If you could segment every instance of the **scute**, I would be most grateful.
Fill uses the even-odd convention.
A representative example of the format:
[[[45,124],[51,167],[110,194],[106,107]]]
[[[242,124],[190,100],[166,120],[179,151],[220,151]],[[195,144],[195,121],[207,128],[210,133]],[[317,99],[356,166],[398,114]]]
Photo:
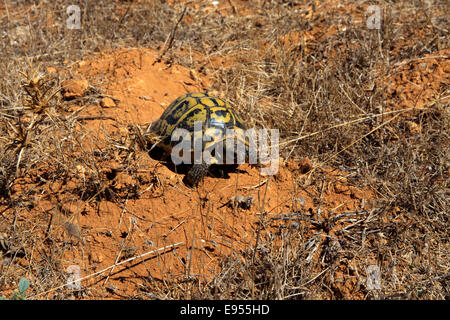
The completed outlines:
[[[183,128],[193,132],[194,128],[194,124],[197,120],[198,121],[204,122],[208,115],[208,110],[201,105],[195,105],[194,107],[190,109],[184,114],[180,116],[177,123],[174,127],[173,129],[177,128]],[[173,130],[169,131],[173,132]]]
[[[211,112],[209,121],[211,126],[217,126],[225,128],[231,128],[235,126],[235,120],[233,116],[233,113],[229,109],[222,107],[215,107],[210,109]]]
[[[158,120],[152,124],[150,130],[152,134],[158,136],[162,147],[169,152],[171,148],[170,141],[170,137],[175,129],[180,128],[186,129],[193,134],[194,130],[194,122],[201,121],[203,125],[203,130],[210,128],[216,128],[212,131],[214,136],[212,140],[217,142],[217,139],[225,138],[226,130],[232,130],[237,139],[241,140],[248,146],[245,136],[244,131],[246,127],[243,121],[229,104],[219,98],[211,96],[205,93],[194,92],[183,95],[174,100],[166,109]]]

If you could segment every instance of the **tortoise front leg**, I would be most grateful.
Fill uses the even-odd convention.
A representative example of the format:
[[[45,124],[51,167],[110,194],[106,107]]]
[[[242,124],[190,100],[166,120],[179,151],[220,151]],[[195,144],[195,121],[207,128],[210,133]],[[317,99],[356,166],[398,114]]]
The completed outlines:
[[[189,187],[193,187],[197,186],[198,182],[202,180],[202,179],[206,174],[211,164],[203,163],[201,164],[194,164],[185,177],[185,184],[189,186]]]

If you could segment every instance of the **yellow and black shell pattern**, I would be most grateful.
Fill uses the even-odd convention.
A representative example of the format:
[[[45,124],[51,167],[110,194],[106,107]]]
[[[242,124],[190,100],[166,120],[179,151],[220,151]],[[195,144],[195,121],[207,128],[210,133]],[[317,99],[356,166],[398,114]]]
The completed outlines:
[[[153,123],[150,129],[152,133],[160,138],[159,146],[169,151],[172,146],[170,137],[174,131],[179,128],[186,129],[189,133],[194,133],[194,123],[198,121],[202,122],[202,128],[203,132],[207,132],[212,139],[211,144],[226,138],[226,134],[232,132],[234,136],[248,147],[248,140],[245,135],[246,126],[241,118],[233,108],[226,102],[219,98],[211,96],[206,93],[192,92],[179,97],[170,104],[165,110],[159,119]]]

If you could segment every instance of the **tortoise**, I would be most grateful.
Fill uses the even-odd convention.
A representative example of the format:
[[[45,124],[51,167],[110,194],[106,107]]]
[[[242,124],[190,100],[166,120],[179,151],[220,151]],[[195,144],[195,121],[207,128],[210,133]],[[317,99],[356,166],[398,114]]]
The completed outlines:
[[[179,142],[171,138],[177,129],[185,129],[184,133],[188,133],[185,137],[190,143],[188,147],[189,154],[186,154],[184,160],[189,159],[191,166],[184,179],[185,184],[191,187],[196,186],[208,172],[211,165],[222,164],[229,144],[225,143],[227,137],[234,139],[248,150],[249,140],[245,133],[247,128],[243,120],[229,104],[220,98],[212,96],[207,93],[193,92],[181,96],[174,100],[165,110],[159,119],[151,124],[148,130],[148,138],[152,149],[156,147],[162,150],[166,157],[170,154],[174,157],[173,152],[175,147]],[[201,158],[194,159],[195,153],[194,146],[201,146]],[[210,161],[205,161],[203,154],[206,150],[212,156],[206,158]],[[235,144],[231,153],[236,160]],[[201,123],[201,131],[197,130]],[[244,159],[248,159],[247,152]],[[227,157],[227,164],[231,163]]]

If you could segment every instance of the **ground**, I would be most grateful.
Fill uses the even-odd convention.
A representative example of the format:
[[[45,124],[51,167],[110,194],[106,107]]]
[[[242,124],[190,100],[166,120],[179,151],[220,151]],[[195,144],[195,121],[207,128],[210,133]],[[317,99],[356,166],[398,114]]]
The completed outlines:
[[[11,297],[22,277],[30,281],[26,299],[448,299],[449,258],[448,254],[449,84],[448,8],[443,1],[399,1],[394,4],[374,1],[381,20],[380,28],[372,28],[366,23],[373,14],[365,1],[109,1],[80,4],[80,29],[69,29],[68,0],[51,2],[6,1],[0,5],[2,23],[0,70],[4,76],[0,88],[0,255],[0,296]],[[265,176],[258,165],[243,164],[236,170],[222,175],[210,174],[194,189],[183,184],[184,175],[165,162],[149,156],[144,131],[177,96],[196,91],[210,93],[228,101],[240,113],[249,127],[278,129],[280,158],[278,174]],[[370,284],[372,266],[380,269],[379,286]],[[253,199],[250,206],[241,206],[233,201],[240,197]]]

